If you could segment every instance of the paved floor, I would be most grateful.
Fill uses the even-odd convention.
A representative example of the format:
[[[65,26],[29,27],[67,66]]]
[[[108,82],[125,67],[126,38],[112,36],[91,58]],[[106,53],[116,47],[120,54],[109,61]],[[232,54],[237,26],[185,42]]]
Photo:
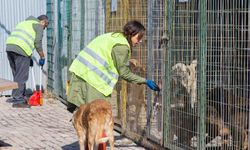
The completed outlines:
[[[0,150],[79,150],[78,140],[71,122],[69,122],[72,116],[66,109],[65,105],[58,100],[52,99],[44,99],[44,105],[30,108],[12,108],[11,103],[6,102],[7,97],[0,97]],[[115,132],[115,150],[145,150],[145,148],[139,146],[134,143],[130,140],[120,135],[119,133]]]

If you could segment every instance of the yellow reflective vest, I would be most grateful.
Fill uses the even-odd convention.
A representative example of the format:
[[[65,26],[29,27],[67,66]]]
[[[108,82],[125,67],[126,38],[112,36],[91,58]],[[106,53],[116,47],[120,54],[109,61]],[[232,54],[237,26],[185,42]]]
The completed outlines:
[[[106,96],[110,95],[112,92],[114,87],[118,80],[119,75],[117,70],[114,65],[114,63],[112,59],[111,54],[113,47],[118,44],[125,45],[127,45],[130,49],[130,46],[127,40],[123,35],[122,33],[107,33],[97,37],[93,40],[82,50],[80,52],[69,68],[69,71],[74,73]]]
[[[10,35],[7,39],[6,43],[9,44],[13,44],[18,46],[21,47],[28,56],[31,56],[33,51],[35,47],[34,43],[35,39],[36,33],[33,28],[33,24],[37,24],[40,22],[33,20],[26,20],[28,21],[19,22],[21,23],[17,24],[16,28],[12,31]]]

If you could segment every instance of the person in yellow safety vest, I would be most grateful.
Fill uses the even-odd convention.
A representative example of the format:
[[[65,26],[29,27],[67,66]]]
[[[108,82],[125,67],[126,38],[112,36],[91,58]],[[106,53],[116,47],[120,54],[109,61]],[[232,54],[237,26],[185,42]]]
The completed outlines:
[[[128,64],[131,53],[131,48],[135,46],[140,43],[145,31],[145,27],[139,22],[135,20],[128,22],[123,28],[123,32],[116,32],[106,33],[101,35],[97,37],[88,44],[78,55],[74,60],[71,65],[69,69],[71,73],[71,79],[70,83],[69,92],[67,98],[68,105],[67,106],[67,110],[73,113],[75,109],[81,105],[92,101],[96,99],[103,99],[110,100],[113,89],[118,80],[118,76],[127,81],[138,84],[145,84],[151,89],[155,91],[159,91],[160,90],[158,86],[154,81],[146,79],[135,74],[130,71]]]
[[[32,16],[28,17],[25,21],[18,23],[7,39],[6,42],[6,50],[10,66],[12,70],[13,78],[14,82],[18,82],[18,88],[13,90],[12,91],[12,98],[7,100],[7,102],[13,103],[12,107],[19,108],[27,108],[31,107],[27,104],[27,99],[25,95],[26,87],[26,83],[28,79],[29,71],[29,66],[33,66],[33,61],[31,58],[34,48],[37,51],[40,57],[39,62],[39,66],[43,66],[45,62],[45,57],[42,46],[43,30],[47,27],[49,23],[47,15],[41,15],[37,18]]]

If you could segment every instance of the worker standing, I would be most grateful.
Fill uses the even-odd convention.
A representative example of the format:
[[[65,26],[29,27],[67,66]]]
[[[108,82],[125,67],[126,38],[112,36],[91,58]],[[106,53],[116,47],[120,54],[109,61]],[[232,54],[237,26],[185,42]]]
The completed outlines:
[[[69,70],[72,74],[71,78],[70,87],[67,99],[68,103],[68,111],[72,112],[78,107],[82,104],[87,103],[93,100],[98,99],[105,99],[110,100],[113,89],[118,80],[118,76],[127,81],[138,84],[145,84],[151,89],[156,91],[160,90],[156,83],[152,80],[148,80],[133,73],[131,71],[128,66],[131,55],[131,48],[135,46],[140,43],[145,32],[145,27],[139,22],[134,20],[127,23],[123,28],[123,32],[113,32],[104,34],[97,37],[93,40],[82,50],[80,52],[71,65]]]
[[[47,15],[41,15],[36,18],[32,16],[28,17],[25,21],[18,23],[15,28],[7,39],[6,44],[7,44],[6,49],[9,62],[10,66],[12,70],[13,78],[14,82],[18,82],[18,88],[13,90],[12,91],[12,98],[7,102],[13,102],[13,107],[20,108],[28,108],[30,107],[27,102],[27,98],[25,97],[26,83],[28,79],[29,73],[29,66],[34,64],[31,58],[34,48],[37,51],[40,57],[39,62],[39,66],[43,66],[45,62],[45,57],[42,46],[43,30],[47,27],[49,23]]]

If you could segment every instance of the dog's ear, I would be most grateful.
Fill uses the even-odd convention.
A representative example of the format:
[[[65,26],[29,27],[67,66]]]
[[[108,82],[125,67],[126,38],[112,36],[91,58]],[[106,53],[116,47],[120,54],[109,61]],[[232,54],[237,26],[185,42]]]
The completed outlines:
[[[135,59],[130,59],[129,62],[130,67],[136,67],[138,65],[138,61]]]
[[[138,67],[137,68],[138,64],[138,61],[135,59],[130,59],[129,62],[129,66],[130,70],[134,73],[136,72]]]
[[[76,116],[82,116],[82,114],[86,112],[87,108],[88,105],[86,104],[81,104],[77,110],[74,114]]]
[[[186,67],[186,73],[190,76],[192,71],[189,67]]]

